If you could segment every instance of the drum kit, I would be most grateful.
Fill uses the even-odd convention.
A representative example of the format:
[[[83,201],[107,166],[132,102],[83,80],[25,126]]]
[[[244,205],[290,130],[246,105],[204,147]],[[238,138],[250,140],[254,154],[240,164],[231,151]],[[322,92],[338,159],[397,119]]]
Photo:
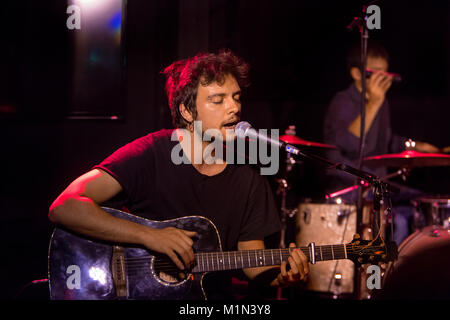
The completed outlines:
[[[310,275],[305,287],[305,292],[322,297],[337,299],[345,298],[370,299],[421,297],[440,295],[445,298],[450,298],[450,217],[450,196],[432,195],[411,200],[411,206],[414,211],[414,232],[401,243],[398,249],[398,256],[396,260],[382,265],[382,288],[378,290],[367,290],[366,277],[355,280],[355,265],[349,260],[328,261],[310,266]],[[308,202],[300,203],[295,210],[287,210],[285,203],[286,192],[289,188],[287,174],[298,161],[288,155],[286,162],[287,166],[284,178],[277,180],[279,187],[277,194],[281,194],[281,209],[282,231],[280,239],[280,246],[285,247],[284,241],[287,217],[295,217],[296,231],[295,240],[298,247],[313,242],[317,244],[328,243],[349,243],[357,232],[356,215],[357,210],[356,205],[340,202],[340,196],[361,187],[368,187],[368,184],[355,185],[325,196],[323,203],[314,203]],[[400,153],[379,155],[364,158],[364,165],[368,167],[386,167],[398,169],[393,173],[381,179],[389,183],[389,179],[396,176],[406,177],[412,169],[420,167],[450,166],[450,155],[445,153],[423,153],[412,150],[407,150]],[[392,236],[393,217],[388,205],[380,209],[379,229],[376,235],[373,231],[373,202],[368,201],[363,204],[361,226],[359,230],[363,239],[370,240],[380,236],[384,238],[390,225]],[[290,126],[285,135],[280,136],[280,140],[300,148],[336,149],[335,146],[301,139],[295,135],[295,126]],[[429,268],[435,264],[437,265],[434,272]],[[363,272],[368,265],[358,269]],[[445,273],[440,275],[439,269]]]

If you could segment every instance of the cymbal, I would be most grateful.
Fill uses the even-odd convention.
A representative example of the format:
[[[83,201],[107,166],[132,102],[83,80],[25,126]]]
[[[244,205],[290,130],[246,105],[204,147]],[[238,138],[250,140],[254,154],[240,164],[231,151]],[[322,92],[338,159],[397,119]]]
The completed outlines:
[[[400,168],[407,167],[416,167],[439,166],[450,166],[450,155],[443,154],[437,153],[423,153],[411,150],[407,150],[400,153],[392,154],[388,154],[369,157],[364,158],[364,163],[369,166],[380,167],[384,166],[391,167],[396,167]]]
[[[336,147],[332,145],[323,144],[321,143],[304,140],[296,136],[290,135],[283,135],[279,137],[279,139],[286,143],[295,145],[299,145],[311,147],[315,147],[330,148],[336,149]]]

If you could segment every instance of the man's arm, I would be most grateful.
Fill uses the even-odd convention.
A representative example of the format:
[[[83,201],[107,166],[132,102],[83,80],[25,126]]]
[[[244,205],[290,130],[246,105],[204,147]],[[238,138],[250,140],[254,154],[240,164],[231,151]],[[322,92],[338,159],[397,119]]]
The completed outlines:
[[[367,86],[367,91],[368,101],[366,105],[365,124],[365,133],[368,132],[376,116],[384,101],[386,92],[390,87],[392,83],[392,78],[386,75],[381,72],[377,72],[372,75],[369,79]],[[359,115],[350,125],[348,129],[352,134],[359,138],[360,136],[361,116]]]
[[[305,279],[309,273],[309,265],[306,256],[298,249],[292,251],[289,259],[290,270],[287,272],[287,263],[283,262],[280,266],[273,266],[249,268],[242,269],[249,279],[252,280],[256,279],[265,273],[270,274],[273,272],[273,276],[267,279],[265,284],[276,287],[279,286],[287,286],[295,284]],[[252,240],[250,241],[242,241],[238,242],[238,250],[256,250],[265,249],[264,240]],[[289,247],[295,247],[295,244],[291,243]]]
[[[58,197],[51,205],[48,218],[53,222],[64,226],[74,231],[94,238],[116,242],[140,244],[152,250],[167,254],[180,269],[193,263],[194,257],[192,246],[193,242],[190,238],[197,233],[174,228],[154,229],[126,220],[114,217],[102,209],[99,205],[122,191],[121,185],[110,174],[98,169],[94,169],[73,181]],[[182,258],[184,265],[178,257],[177,254]]]

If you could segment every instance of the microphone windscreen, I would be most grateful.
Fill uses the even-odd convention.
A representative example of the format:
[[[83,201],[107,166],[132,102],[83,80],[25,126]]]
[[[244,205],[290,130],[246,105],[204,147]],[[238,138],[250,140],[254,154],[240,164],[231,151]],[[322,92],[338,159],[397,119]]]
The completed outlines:
[[[235,133],[237,137],[242,139],[245,138],[247,131],[252,127],[249,123],[245,121],[242,121],[238,123],[235,128]]]

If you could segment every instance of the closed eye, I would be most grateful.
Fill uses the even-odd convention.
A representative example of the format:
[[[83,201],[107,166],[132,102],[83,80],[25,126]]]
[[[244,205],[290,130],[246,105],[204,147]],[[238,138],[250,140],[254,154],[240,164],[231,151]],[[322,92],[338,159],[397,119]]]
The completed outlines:
[[[223,98],[219,97],[214,97],[216,98],[212,99],[212,103],[215,104],[219,104],[223,103]]]

